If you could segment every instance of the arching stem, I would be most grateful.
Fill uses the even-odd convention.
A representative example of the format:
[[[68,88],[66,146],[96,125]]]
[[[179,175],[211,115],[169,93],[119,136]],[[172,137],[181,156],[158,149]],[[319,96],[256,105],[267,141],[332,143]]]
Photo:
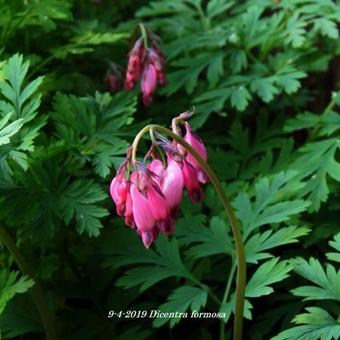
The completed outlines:
[[[246,280],[246,262],[244,246],[239,225],[231,204],[225,193],[219,180],[206,161],[203,160],[195,149],[190,146],[184,139],[170,130],[161,126],[151,124],[144,127],[135,137],[132,147],[132,161],[135,167],[137,163],[136,154],[138,145],[143,135],[149,130],[153,130],[166,135],[173,139],[185,148],[198,162],[211,181],[217,192],[222,202],[228,217],[231,226],[236,248],[237,270],[236,291],[236,300],[234,324],[233,335],[233,340],[241,340],[242,338],[243,315]]]

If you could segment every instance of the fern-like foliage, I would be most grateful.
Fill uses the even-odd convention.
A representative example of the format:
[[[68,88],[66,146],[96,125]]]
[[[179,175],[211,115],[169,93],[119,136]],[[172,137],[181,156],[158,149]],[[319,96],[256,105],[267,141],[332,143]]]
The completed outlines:
[[[165,38],[165,54],[171,62],[171,71],[169,75],[169,84],[163,92],[169,96],[183,88],[191,97],[201,115],[196,118],[197,125],[201,125],[213,111],[220,112],[227,108],[243,111],[259,96],[265,104],[273,101],[278,95],[295,93],[301,86],[301,79],[305,77],[309,65],[324,64],[325,60],[321,60],[321,53],[317,53],[316,46],[321,35],[325,40],[325,46],[338,38],[339,7],[331,1],[323,1],[321,7],[317,1],[303,2],[251,2],[241,5],[235,1],[227,1],[213,0],[208,2],[198,1],[174,1],[164,0],[151,3],[137,12],[139,18],[152,18],[152,25],[162,31]],[[306,56],[312,56],[313,61],[309,59],[304,65],[300,61]],[[228,73],[228,78],[222,75]]]
[[[25,78],[27,74],[29,66],[29,62],[24,62],[22,55],[16,54],[8,60],[8,61],[3,67],[3,71],[4,79],[0,83],[0,91],[3,98],[0,102],[0,117],[2,117],[0,123],[1,129],[0,136],[0,144],[2,144],[0,151],[0,167],[1,171],[0,178],[10,181],[13,174],[13,167],[18,166],[25,170],[28,168],[27,153],[33,151],[34,147],[33,142],[38,135],[39,131],[46,121],[46,117],[42,118],[37,118],[38,110],[41,100],[41,95],[37,91],[44,78],[40,77],[26,84]]]
[[[59,93],[55,96],[54,105],[54,111],[51,116],[56,125],[56,131],[55,136],[59,139],[64,141],[66,148],[83,164],[90,162],[98,175],[105,177],[110,173],[110,169],[114,163],[118,165],[126,151],[128,143],[125,139],[128,136],[132,136],[134,130],[128,132],[125,127],[132,123],[132,114],[135,112],[137,97],[128,93],[121,93],[112,97],[108,94],[101,94],[97,93],[94,97],[89,97],[80,99],[74,96],[69,96]]]
[[[325,269],[318,259],[310,258],[309,261],[299,258],[291,261],[295,272],[311,283],[311,285],[298,287],[292,290],[292,293],[297,296],[303,297],[305,301],[316,301],[320,300],[327,301],[327,300],[334,301],[336,307],[331,309],[336,313],[331,312],[319,307],[314,306],[306,308],[307,313],[300,314],[295,316],[292,322],[298,325],[282,332],[272,339],[278,340],[291,339],[308,339],[312,340],[323,339],[338,339],[340,336],[340,316],[339,312],[340,304],[340,270],[338,270],[331,264],[327,264]],[[340,249],[338,242],[340,234],[334,237],[334,241],[330,241],[331,246],[338,250]],[[328,258],[338,261],[340,253],[326,253]]]
[[[331,179],[339,183],[340,179],[340,164],[335,156],[340,148],[340,142],[338,136],[340,128],[340,116],[338,112],[333,111],[333,107],[340,104],[340,93],[333,93],[332,100],[322,115],[318,115],[307,112],[300,114],[286,123],[286,131],[294,131],[306,128],[313,128],[314,136],[314,140],[307,143],[298,150],[299,154],[292,167],[295,168],[302,174],[302,178],[308,179],[308,184],[302,191],[302,195],[306,195],[311,202],[310,210],[315,211],[319,210],[321,203],[327,200],[330,190]]]
[[[2,268],[0,272],[0,315],[5,308],[7,304],[16,294],[20,293],[24,293],[31,288],[34,284],[33,280],[25,276],[19,276],[19,272],[11,272],[4,268]]]

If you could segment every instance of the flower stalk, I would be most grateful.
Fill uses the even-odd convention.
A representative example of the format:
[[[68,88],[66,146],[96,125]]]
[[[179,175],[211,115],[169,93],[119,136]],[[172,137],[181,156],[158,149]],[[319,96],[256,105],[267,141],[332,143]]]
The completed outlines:
[[[151,124],[144,127],[136,136],[132,145],[131,160],[135,167],[137,166],[137,161],[136,154],[139,143],[144,134],[150,130],[165,134],[166,135],[173,139],[183,147],[196,159],[212,183],[216,190],[220,199],[222,202],[228,217],[231,226],[236,248],[237,271],[236,290],[236,300],[234,324],[233,335],[233,340],[238,340],[242,339],[243,316],[246,279],[246,262],[244,246],[239,225],[231,204],[225,193],[219,180],[206,161],[202,159],[198,152],[192,147],[180,136],[168,129],[158,125]]]

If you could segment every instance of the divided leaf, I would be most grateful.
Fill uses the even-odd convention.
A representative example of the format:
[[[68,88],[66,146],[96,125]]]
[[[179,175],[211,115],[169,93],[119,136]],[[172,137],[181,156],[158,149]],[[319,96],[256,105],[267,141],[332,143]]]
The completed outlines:
[[[117,249],[114,249],[111,253],[115,256],[111,259],[109,259],[104,263],[108,266],[114,265],[114,267],[132,264],[137,265],[137,267],[130,269],[117,281],[117,285],[124,288],[129,288],[137,286],[140,286],[140,291],[144,291],[162,280],[171,277],[180,277],[189,279],[193,278],[184,265],[181,259],[177,242],[175,239],[170,240],[161,235],[160,236],[156,243],[156,250],[151,249],[147,250],[143,248],[140,241],[136,240]]]
[[[34,285],[34,281],[30,278],[26,276],[22,276],[18,277],[20,273],[16,272],[11,272],[3,268],[0,272],[0,315],[5,308],[7,303],[18,293],[24,293]]]
[[[210,222],[209,228],[205,227],[203,223],[205,217],[196,215],[194,219],[181,219],[177,222],[176,231],[180,241],[190,246],[186,253],[188,257],[199,258],[219,254],[233,254],[234,250],[234,246],[229,234],[229,228],[223,220],[217,217],[213,217]]]
[[[330,260],[335,261],[340,263],[340,233],[333,238],[335,239],[331,241],[330,240],[329,245],[333,248],[338,252],[330,252],[326,253],[327,258]]]
[[[328,299],[335,300],[340,302],[340,269],[338,272],[332,265],[328,264],[325,271],[317,259],[311,258],[310,257],[309,262],[302,258],[298,258],[291,261],[294,267],[294,271],[301,276],[315,284],[317,286],[304,286],[293,289],[292,292],[295,295],[305,297],[305,300],[324,300]]]
[[[5,79],[0,80],[0,91],[4,99],[0,101],[0,145],[6,145],[0,152],[0,174],[5,180],[9,181],[13,175],[13,162],[26,171],[28,166],[27,157],[27,151],[34,151],[33,141],[38,136],[39,131],[46,121],[46,117],[38,119],[36,119],[37,111],[41,101],[41,95],[37,91],[42,82],[43,77],[39,77],[26,85],[25,82],[29,66],[29,62],[24,62],[22,55],[14,54],[6,63],[3,67],[3,74]]]
[[[90,236],[98,236],[100,233],[99,229],[103,227],[100,218],[108,215],[108,211],[104,208],[96,204],[98,202],[108,197],[102,190],[99,185],[90,180],[76,180],[70,184],[66,190],[62,194],[60,204],[63,217],[66,224],[69,225],[72,220],[75,219],[77,231],[81,234],[85,232]]]
[[[279,261],[279,258],[274,258],[260,265],[256,271],[248,282],[246,288],[246,297],[258,297],[272,293],[274,290],[269,285],[283,280],[288,277],[288,273],[293,269],[292,265],[290,265],[288,261]]]
[[[245,250],[248,263],[253,263],[257,264],[259,260],[267,259],[273,256],[269,253],[264,251],[267,250],[272,249],[282,245],[298,242],[298,237],[304,236],[308,234],[310,230],[305,227],[301,227],[291,226],[281,228],[276,231],[268,230],[262,233],[257,233],[248,239],[245,245]]]
[[[263,225],[283,222],[289,220],[293,214],[294,215],[306,210],[309,205],[309,203],[303,200],[292,200],[291,195],[302,188],[304,184],[293,178],[297,173],[289,171],[287,172],[281,172],[271,178],[265,177],[258,181],[255,186],[255,201],[252,202],[251,197],[245,192],[239,194],[233,202],[238,217],[242,223],[243,231],[245,240],[249,236],[252,231]]]
[[[299,325],[286,330],[271,339],[272,340],[314,340],[321,339],[326,340],[338,339],[340,336],[340,325],[338,321],[331,316],[328,312],[321,308],[317,307],[310,307],[306,309],[308,313],[298,314],[293,320],[294,323]]]
[[[170,329],[177,323],[181,320],[180,313],[185,313],[188,309],[198,312],[201,307],[205,307],[207,300],[208,295],[206,290],[200,288],[188,286],[183,286],[174,290],[169,296],[167,302],[159,306],[158,310],[162,313],[175,313],[179,316],[174,315],[174,317],[170,318],[156,318],[153,322],[154,327],[159,327],[170,321]]]

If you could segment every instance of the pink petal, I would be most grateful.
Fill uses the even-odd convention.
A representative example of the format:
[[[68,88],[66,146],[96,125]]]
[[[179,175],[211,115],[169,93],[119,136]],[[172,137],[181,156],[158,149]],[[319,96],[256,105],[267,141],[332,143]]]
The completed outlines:
[[[162,187],[162,191],[164,195],[171,210],[172,210],[179,206],[181,202],[184,183],[183,177],[182,170],[179,164],[175,161],[169,158],[167,168],[165,172]]]
[[[184,159],[182,171],[184,182],[184,186],[187,188],[188,192],[190,198],[193,203],[198,203],[202,201],[203,199],[203,193],[197,178],[197,175],[195,170],[191,164],[185,160]]]
[[[156,185],[151,184],[149,187],[147,192],[150,208],[153,216],[156,221],[166,220],[170,215],[170,213],[168,205],[166,200],[164,196],[160,190]]]
[[[130,190],[132,202],[132,206],[134,221],[139,230],[144,231],[150,231],[154,227],[155,221],[154,217],[153,217],[147,197],[138,190],[136,184],[132,184]]]
[[[186,142],[196,150],[203,160],[207,161],[207,152],[205,147],[202,141],[198,135],[193,132],[188,122],[185,123],[186,133],[184,139]],[[207,183],[208,179],[207,175],[206,175],[198,162],[192,155],[189,151],[186,157],[186,159],[195,169],[198,173],[198,178],[199,182],[203,183]]]

